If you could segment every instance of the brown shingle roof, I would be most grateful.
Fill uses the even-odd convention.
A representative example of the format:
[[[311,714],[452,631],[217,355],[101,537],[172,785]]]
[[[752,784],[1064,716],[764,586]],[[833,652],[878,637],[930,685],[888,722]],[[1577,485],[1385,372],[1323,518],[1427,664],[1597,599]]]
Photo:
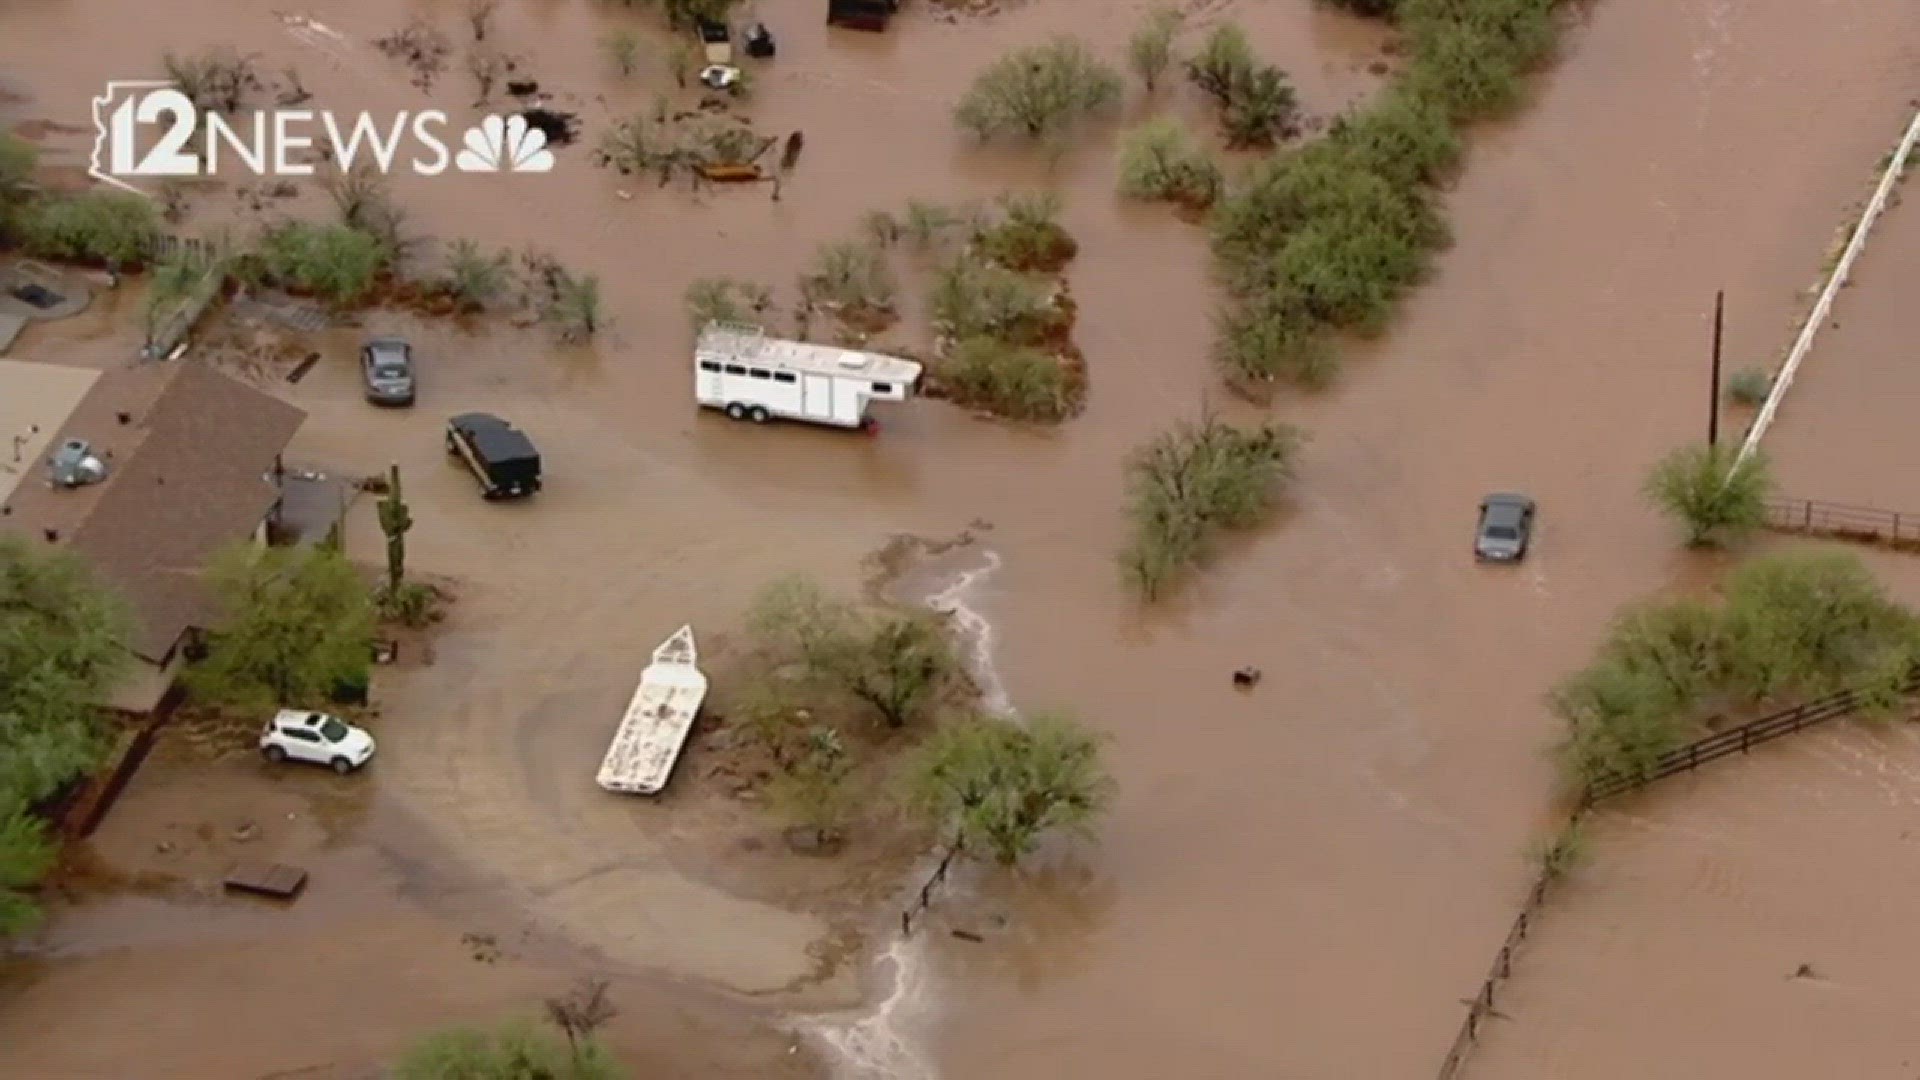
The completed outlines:
[[[42,476],[23,482],[7,505],[5,524],[43,540],[47,528],[85,557],[103,581],[125,595],[137,619],[130,650],[148,660],[160,663],[189,627],[208,626],[216,610],[200,576],[215,552],[254,533],[279,496],[266,475],[306,417],[302,410],[191,360],[110,371],[93,385],[56,439],[83,438],[111,462],[105,483],[66,492],[49,489]]]

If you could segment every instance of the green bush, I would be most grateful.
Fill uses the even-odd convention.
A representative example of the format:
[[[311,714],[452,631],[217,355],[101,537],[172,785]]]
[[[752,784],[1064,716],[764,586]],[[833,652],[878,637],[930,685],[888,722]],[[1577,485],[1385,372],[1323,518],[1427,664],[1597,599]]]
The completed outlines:
[[[817,251],[812,266],[800,277],[799,288],[803,300],[809,304],[824,303],[845,311],[887,312],[892,310],[897,292],[896,280],[881,251],[870,244],[843,242],[825,245]]]
[[[959,404],[1016,420],[1057,421],[1071,415],[1076,405],[1073,381],[1062,360],[1039,350],[990,337],[978,336],[959,340],[949,355],[935,364],[935,374],[950,398]]]
[[[37,151],[31,143],[5,132],[0,132],[0,230],[7,228],[13,212],[28,200],[32,192],[32,177],[37,161]]]
[[[1077,243],[1057,220],[1064,206],[1061,197],[1054,191],[1025,193],[1006,193],[998,201],[1000,219],[978,230],[974,241],[985,257],[1013,270],[1056,272],[1077,254]]]
[[[511,259],[504,251],[488,255],[473,241],[462,239],[454,242],[450,249],[441,287],[469,311],[482,310],[505,293],[511,282]]]
[[[1773,386],[1773,376],[1764,370],[1748,369],[1736,373],[1729,379],[1725,395],[1735,403],[1750,407],[1756,407],[1762,404],[1770,394]]]
[[[1123,84],[1120,76],[1079,41],[1060,39],[1048,43],[1022,47],[1010,52],[983,70],[955,108],[954,118],[962,129],[981,140],[1002,135],[1042,141],[1060,136],[1077,123],[1107,109],[1119,100]]]
[[[1296,429],[1279,423],[1248,429],[1235,427],[1210,418],[1157,437],[1134,454],[1127,467],[1128,507],[1133,533],[1119,560],[1125,577],[1148,600],[1159,597],[1179,573],[1203,560],[1215,532],[1254,525],[1271,509],[1281,483],[1291,476],[1294,456],[1303,439]]]
[[[957,339],[987,337],[1016,344],[1038,344],[1057,328],[1059,315],[1049,289],[1031,277],[973,257],[960,257],[938,270],[929,297],[929,312],[933,326],[944,336]]]
[[[1292,130],[1297,113],[1297,98],[1283,71],[1260,62],[1253,52],[1244,30],[1232,22],[1219,25],[1187,64],[1189,79],[1216,99],[1228,145],[1246,147],[1271,145]]]
[[[1890,706],[1898,699],[1897,689],[1920,665],[1920,619],[1892,602],[1855,556],[1836,552],[1791,552],[1746,561],[1731,574],[1718,609],[1687,599],[1634,607],[1616,620],[1592,665],[1562,681],[1549,696],[1552,708],[1568,726],[1562,761],[1572,782],[1586,785],[1605,773],[1644,774],[1660,756],[1703,734],[1702,720],[1728,711],[1805,700],[1844,689],[1864,691],[1869,705]]]
[[[1215,359],[1230,382],[1246,389],[1280,380],[1306,389],[1320,389],[1330,384],[1339,371],[1339,358],[1321,324],[1308,309],[1297,292],[1279,285],[1233,304],[1216,317]]]
[[[698,279],[687,287],[684,296],[692,328],[697,333],[711,322],[743,324],[757,324],[772,304],[772,293],[766,286],[725,278]]]
[[[1153,92],[1173,59],[1173,42],[1184,20],[1184,13],[1175,7],[1162,6],[1151,9],[1127,43],[1127,62],[1148,92]]]
[[[263,234],[258,251],[266,274],[286,288],[307,292],[342,305],[360,300],[370,291],[389,260],[390,249],[374,236],[346,225],[320,225],[290,221],[270,227]]]
[[[54,197],[27,204],[20,216],[19,232],[29,253],[47,258],[132,266],[144,263],[160,234],[160,215],[154,202],[140,195],[108,191],[89,191],[78,195]]]
[[[1156,117],[1123,135],[1120,153],[1120,193],[1128,198],[1165,200],[1199,208],[1210,206],[1218,197],[1222,185],[1221,170],[1176,119]]]
[[[1772,492],[1772,479],[1766,462],[1758,452],[1740,461],[1737,447],[1699,445],[1679,448],[1656,464],[1643,486],[1646,497],[1685,527],[1687,545],[1699,547],[1729,544],[1750,535],[1764,524],[1767,500]]]
[[[1447,112],[1429,98],[1402,91],[1389,91],[1380,101],[1360,111],[1338,118],[1325,136],[1329,144],[1370,171],[1402,187],[1437,183],[1455,170],[1463,148]]]
[[[1525,77],[1550,56],[1556,41],[1558,0],[1402,0],[1398,16],[1409,40],[1413,58],[1405,83],[1415,94],[1428,98],[1458,120],[1497,115],[1513,108],[1522,99]]]

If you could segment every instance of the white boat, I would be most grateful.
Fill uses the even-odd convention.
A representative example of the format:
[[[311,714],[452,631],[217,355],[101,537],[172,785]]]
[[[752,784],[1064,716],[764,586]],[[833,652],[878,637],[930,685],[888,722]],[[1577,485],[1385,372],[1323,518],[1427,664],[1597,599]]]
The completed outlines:
[[[654,650],[652,663],[646,668],[598,772],[597,782],[605,791],[654,795],[664,788],[683,749],[708,688],[708,681],[697,665],[697,654],[691,626],[683,626]]]

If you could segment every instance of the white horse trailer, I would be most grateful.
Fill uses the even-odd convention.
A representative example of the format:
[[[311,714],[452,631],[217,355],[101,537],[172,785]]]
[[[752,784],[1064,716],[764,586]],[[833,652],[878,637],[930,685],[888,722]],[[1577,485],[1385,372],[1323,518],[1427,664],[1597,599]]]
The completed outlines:
[[[711,322],[701,331],[695,347],[696,398],[700,405],[720,409],[733,419],[763,422],[776,417],[849,428],[868,426],[867,404],[873,400],[905,401],[915,392],[922,372],[921,364],[889,356],[818,344],[770,338],[758,327]]]

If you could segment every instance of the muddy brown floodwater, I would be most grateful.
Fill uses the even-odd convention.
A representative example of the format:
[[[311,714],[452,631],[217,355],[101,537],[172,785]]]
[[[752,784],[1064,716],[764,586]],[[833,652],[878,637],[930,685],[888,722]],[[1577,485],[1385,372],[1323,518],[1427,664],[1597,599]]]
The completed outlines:
[[[1481,131],[1449,207],[1458,241],[1385,339],[1358,351],[1337,390],[1276,407],[1312,432],[1293,508],[1158,611],[1142,616],[1117,588],[1121,458],[1131,446],[1220,396],[1205,359],[1213,304],[1202,233],[1163,214],[1115,205],[1110,131],[1053,162],[960,145],[946,111],[973,72],[1010,44],[1067,30],[1113,51],[1144,5],[1031,0],[986,21],[942,22],[913,4],[883,38],[825,31],[814,0],[760,2],[781,49],[757,82],[765,130],[805,129],[807,152],[778,204],[761,190],[663,191],[594,171],[577,145],[548,176],[403,178],[395,188],[421,233],[544,249],[601,278],[615,323],[591,351],[555,350],[531,334],[415,327],[425,366],[420,410],[375,416],[355,397],[350,331],[326,339],[327,361],[290,396],[312,414],[296,450],[343,472],[402,462],[415,503],[414,565],[465,583],[435,664],[386,685],[378,793],[512,909],[626,971],[665,971],[788,1008],[836,1008],[887,995],[808,953],[821,921],[721,891],[672,857],[673,806],[607,799],[586,780],[650,646],[683,621],[724,628],[756,585],[792,569],[851,586],[861,557],[899,531],[945,537],[982,518],[997,569],[974,581],[968,604],[991,624],[997,668],[1018,706],[1066,705],[1109,734],[1122,794],[1095,847],[1059,852],[1025,879],[963,879],[941,917],[988,940],[923,937],[887,1030],[861,1029],[883,1071],[1021,1080],[1064,1076],[1413,1077],[1434,1067],[1525,883],[1522,852],[1548,821],[1546,685],[1580,661],[1617,605],[1668,583],[1683,565],[1672,536],[1636,495],[1644,464],[1701,429],[1700,386],[1713,290],[1729,291],[1729,357],[1773,356],[1787,313],[1912,92],[1920,7],[1832,0],[1600,0],[1519,118]],[[1086,415],[1053,434],[1018,432],[927,402],[887,416],[880,438],[734,426],[693,412],[681,288],[718,272],[784,287],[819,242],[848,235],[862,210],[1039,185],[1060,189],[1083,253],[1070,270],[1094,387]],[[103,81],[154,75],[159,50],[222,42],[261,53],[265,72],[291,65],[328,108],[419,107],[420,94],[367,44],[416,11],[458,32],[459,5],[343,0],[304,7],[326,35],[233,0],[177,0],[163,19],[133,19],[113,0],[49,0],[0,12],[8,85],[19,117],[82,124]],[[593,47],[617,9],[576,0],[504,3],[496,33],[589,129],[649,102],[660,81],[615,85]],[[1197,5],[1197,19],[1241,18],[1322,115],[1373,87],[1380,32],[1299,0]],[[468,408],[499,410],[532,431],[546,455],[551,485],[535,506],[488,507],[438,458],[437,417]],[[1475,570],[1467,552],[1473,504],[1490,489],[1524,489],[1543,505],[1536,555],[1512,573]],[[470,116],[471,89],[456,59],[432,103]],[[50,133],[42,142],[54,160],[83,161],[90,137]],[[321,970],[309,1001],[370,992]],[[1257,693],[1234,693],[1227,674],[1248,663],[1267,673]],[[200,220],[234,217],[227,195],[202,198]]]

